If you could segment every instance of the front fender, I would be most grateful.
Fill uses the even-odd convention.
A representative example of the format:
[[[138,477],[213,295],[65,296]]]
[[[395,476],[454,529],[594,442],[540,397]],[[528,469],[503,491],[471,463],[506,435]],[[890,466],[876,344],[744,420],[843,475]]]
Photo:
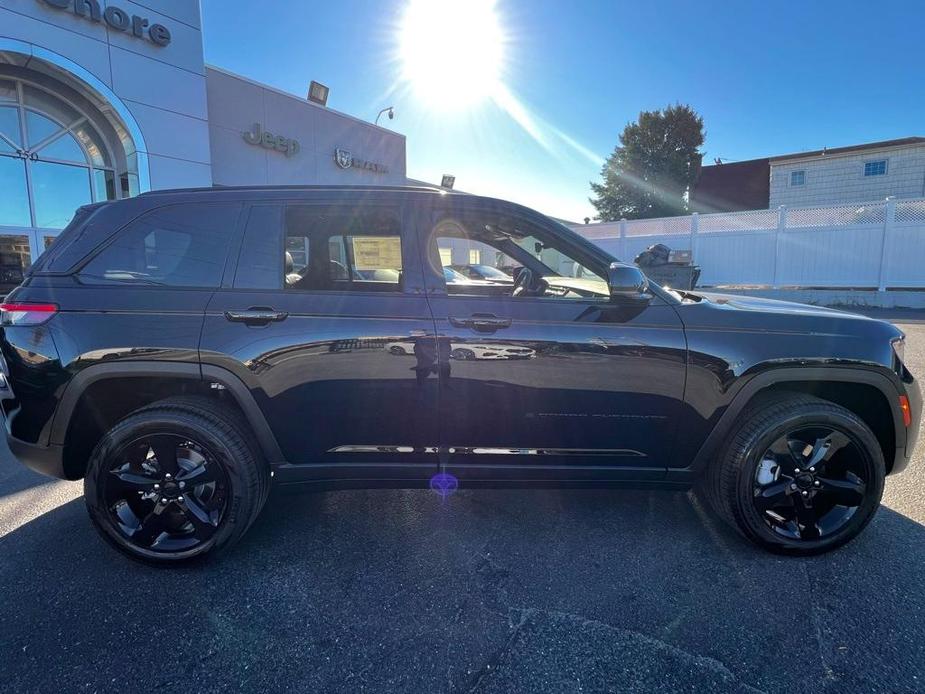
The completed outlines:
[[[676,456],[668,471],[667,480],[692,481],[704,470],[726,441],[748,405],[758,393],[772,387],[786,387],[787,383],[800,384],[816,382],[821,383],[855,383],[874,387],[882,394],[889,405],[895,440],[895,459],[886,463],[892,471],[898,471],[906,465],[906,446],[909,435],[903,423],[903,416],[898,397],[906,392],[896,375],[887,368],[876,365],[851,365],[803,366],[763,364],[738,378],[729,390],[732,400],[717,413],[716,420],[705,439],[697,448],[695,454],[684,459]]]

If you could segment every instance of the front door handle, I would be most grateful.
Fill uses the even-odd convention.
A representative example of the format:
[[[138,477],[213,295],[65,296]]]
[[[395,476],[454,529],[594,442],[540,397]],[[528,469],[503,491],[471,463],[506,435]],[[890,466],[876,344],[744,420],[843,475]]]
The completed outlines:
[[[499,329],[510,327],[512,323],[511,318],[500,318],[492,314],[474,314],[470,317],[464,318],[449,317],[449,323],[455,327],[464,328],[469,328],[478,332],[493,332]]]
[[[288,316],[288,312],[278,311],[271,308],[261,307],[252,307],[246,310],[228,310],[224,312],[225,317],[228,321],[235,322],[241,322],[253,325],[264,325],[270,322],[285,320]]]

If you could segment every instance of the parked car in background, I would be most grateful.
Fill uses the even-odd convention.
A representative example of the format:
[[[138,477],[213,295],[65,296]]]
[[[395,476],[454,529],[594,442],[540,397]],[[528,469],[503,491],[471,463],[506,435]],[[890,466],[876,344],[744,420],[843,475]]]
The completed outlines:
[[[859,534],[878,509],[886,476],[907,467],[916,441],[922,405],[918,384],[904,363],[904,334],[889,323],[818,307],[745,297],[664,289],[650,284],[640,268],[622,263],[560,224],[520,205],[435,188],[345,187],[253,187],[160,191],[85,207],[0,306],[0,398],[9,448],[27,466],[54,477],[82,480],[90,519],[107,542],[135,559],[170,564],[216,554],[243,536],[267,501],[270,484],[301,484],[314,489],[373,486],[426,487],[435,475],[451,475],[463,487],[649,485],[676,490],[696,486],[723,520],[761,547],[785,554],[815,554],[840,546]],[[511,284],[470,279],[442,266],[439,250],[468,238],[509,256],[521,269]],[[529,251],[539,244],[590,275],[564,278]],[[409,345],[416,360],[395,357]]]
[[[451,343],[449,355],[451,359],[467,361],[469,360],[486,359],[502,360],[507,359],[528,359],[536,356],[536,351],[530,347],[512,346],[501,343]],[[415,344],[411,342],[390,342],[385,345],[385,349],[395,356],[409,356],[415,354]]]
[[[480,264],[467,264],[465,265],[451,265],[453,269],[471,279],[475,279],[508,284],[513,283],[513,277],[500,269],[488,265]]]

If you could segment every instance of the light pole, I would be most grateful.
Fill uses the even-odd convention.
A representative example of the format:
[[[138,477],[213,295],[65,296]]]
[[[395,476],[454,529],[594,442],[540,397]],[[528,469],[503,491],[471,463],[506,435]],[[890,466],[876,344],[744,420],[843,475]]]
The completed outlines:
[[[388,113],[389,120],[392,120],[394,117],[394,111],[392,105],[381,110],[378,114],[375,120],[375,124],[378,125],[379,118],[385,113]]]

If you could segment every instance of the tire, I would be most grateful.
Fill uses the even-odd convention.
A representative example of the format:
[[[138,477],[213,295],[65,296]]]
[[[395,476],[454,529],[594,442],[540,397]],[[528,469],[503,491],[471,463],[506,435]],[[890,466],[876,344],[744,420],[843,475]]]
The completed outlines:
[[[734,428],[718,458],[712,462],[701,482],[701,490],[721,518],[755,544],[776,553],[794,555],[814,555],[830,551],[854,539],[871,520],[879,507],[884,488],[885,462],[878,440],[868,426],[855,413],[828,401],[798,393],[780,393],[760,399],[747,409],[740,424]],[[805,467],[818,459],[815,466]]]
[[[131,558],[155,565],[172,565],[216,556],[236,543],[256,519],[269,494],[270,470],[253,441],[253,436],[246,422],[233,410],[207,397],[183,396],[155,402],[128,415],[103,436],[92,453],[84,483],[85,502],[93,524],[104,539]]]

